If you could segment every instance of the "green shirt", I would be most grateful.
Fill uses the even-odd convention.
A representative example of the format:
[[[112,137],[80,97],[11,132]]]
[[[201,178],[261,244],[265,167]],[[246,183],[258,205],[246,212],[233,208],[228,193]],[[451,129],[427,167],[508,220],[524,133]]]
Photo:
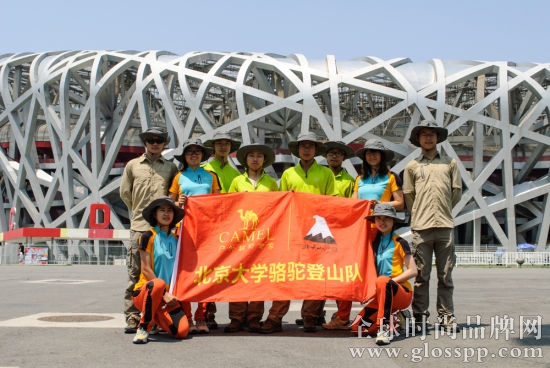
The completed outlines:
[[[222,169],[220,161],[216,157],[202,166],[205,170],[214,172],[217,174],[220,181],[221,189],[221,193],[227,193],[233,179],[238,176],[241,175],[239,171],[232,167],[229,162],[225,164]]]
[[[338,195],[335,186],[335,178],[331,170],[327,167],[321,165],[314,161],[306,174],[303,170],[300,164],[285,170],[281,176],[280,185],[280,191],[294,191],[315,194],[319,194],[335,196]]]
[[[337,196],[341,197],[350,198],[352,197],[355,183],[355,179],[347,172],[345,168],[342,168],[340,172],[335,175],[335,185],[337,193]]]
[[[248,176],[247,171],[245,173],[236,177],[232,182],[229,189],[228,193],[243,192],[261,192],[278,191],[278,186],[276,180],[271,177],[264,172],[260,177],[255,186],[253,185]]]

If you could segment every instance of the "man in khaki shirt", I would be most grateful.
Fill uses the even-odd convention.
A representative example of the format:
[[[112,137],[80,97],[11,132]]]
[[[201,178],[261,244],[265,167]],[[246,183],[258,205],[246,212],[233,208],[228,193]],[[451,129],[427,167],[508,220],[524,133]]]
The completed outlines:
[[[143,132],[139,135],[147,151],[142,155],[129,161],[125,167],[121,180],[120,191],[120,197],[127,206],[131,214],[130,221],[130,240],[127,252],[126,262],[128,274],[128,282],[124,297],[124,312],[127,325],[125,329],[125,333],[135,333],[140,319],[140,311],[133,305],[132,296],[135,283],[138,282],[141,270],[140,258],[138,248],[138,239],[141,233],[150,229],[150,224],[143,218],[142,211],[153,199],[163,195],[167,195],[170,184],[177,171],[176,165],[162,157],[162,153],[169,141],[169,137],[165,129],[154,127]]]
[[[432,262],[432,256],[434,252],[438,279],[436,308],[438,315],[438,326],[451,332],[459,330],[454,315],[452,271],[456,260],[453,235],[454,225],[451,209],[461,200],[462,184],[456,161],[437,151],[437,144],[447,139],[447,129],[440,127],[433,121],[423,121],[411,131],[410,142],[422,149],[421,155],[407,164],[404,171],[403,191],[406,204],[411,214],[411,224],[413,253],[418,269],[418,274],[415,280],[412,308],[416,324],[424,333],[429,315],[429,284]]]

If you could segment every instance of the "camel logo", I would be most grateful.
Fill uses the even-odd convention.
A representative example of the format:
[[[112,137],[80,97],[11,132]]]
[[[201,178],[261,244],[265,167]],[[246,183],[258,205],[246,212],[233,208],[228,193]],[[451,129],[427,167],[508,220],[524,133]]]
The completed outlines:
[[[315,223],[304,238],[305,239],[313,242],[331,244],[336,244],[335,240],[329,228],[325,218],[314,214]]]
[[[255,230],[258,224],[258,218],[257,214],[250,210],[246,210],[246,212],[242,209],[236,210],[239,214],[240,218],[243,223],[243,227],[242,230]]]

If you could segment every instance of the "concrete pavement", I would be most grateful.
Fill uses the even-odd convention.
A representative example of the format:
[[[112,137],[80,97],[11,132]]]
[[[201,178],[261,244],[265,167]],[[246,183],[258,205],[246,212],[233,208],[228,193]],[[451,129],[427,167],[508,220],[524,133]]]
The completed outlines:
[[[284,319],[284,332],[270,335],[261,335],[245,332],[225,334],[222,327],[229,322],[226,303],[218,303],[217,320],[222,326],[208,335],[195,336],[182,340],[175,340],[163,334],[152,336],[149,344],[132,345],[132,335],[123,334],[122,297],[127,274],[124,266],[59,266],[1,265],[0,278],[3,294],[0,300],[0,367],[120,367],[177,366],[200,367],[236,366],[245,367],[403,367],[452,367],[467,364],[488,367],[550,367],[550,305],[548,296],[550,268],[456,268],[455,273],[455,311],[463,332],[455,336],[444,336],[432,329],[427,336],[398,337],[386,348],[377,347],[372,338],[360,338],[348,331],[322,331],[307,335],[294,322],[300,315],[301,301],[292,302],[291,309]],[[329,318],[336,308],[335,301],[327,301],[326,311]],[[432,303],[435,304],[435,275],[432,276]],[[357,302],[354,307],[353,317],[361,307]]]

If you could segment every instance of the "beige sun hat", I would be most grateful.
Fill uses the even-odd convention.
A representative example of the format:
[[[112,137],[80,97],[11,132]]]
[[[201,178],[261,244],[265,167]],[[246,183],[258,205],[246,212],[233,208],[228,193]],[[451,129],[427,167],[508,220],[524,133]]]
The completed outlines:
[[[221,132],[217,131],[214,135],[212,139],[208,140],[204,143],[205,146],[213,149],[214,147],[214,143],[215,141],[225,139],[230,141],[231,142],[231,146],[230,153],[235,151],[240,147],[241,143],[241,142],[238,141],[233,139],[229,133],[225,132]]]
[[[199,138],[193,138],[188,140],[183,143],[183,146],[180,152],[176,154],[174,154],[174,158],[175,158],[182,163],[185,163],[185,152],[188,147],[193,146],[198,146],[203,152],[202,158],[201,162],[206,160],[212,155],[213,151],[211,148],[205,146]]]
[[[420,144],[418,140],[418,136],[421,129],[425,128],[434,129],[437,134],[437,143],[440,143],[446,140],[448,135],[448,130],[438,125],[435,121],[431,120],[424,120],[419,122],[417,126],[412,129],[411,134],[409,139],[412,144],[420,148]]]
[[[167,144],[170,140],[170,138],[166,129],[159,127],[152,127],[138,134],[143,143],[145,144],[146,140],[150,138],[162,138]]]
[[[255,151],[259,151],[263,153],[264,157],[264,162],[262,168],[270,167],[275,161],[275,155],[273,150],[269,146],[262,144],[256,143],[243,146],[238,149],[236,156],[240,164],[246,167],[246,158],[249,153]]]
[[[337,149],[342,150],[345,154],[345,159],[347,159],[355,156],[355,154],[354,150],[343,142],[341,141],[328,141],[323,144],[325,151],[323,154],[324,157],[326,157],[327,152],[333,149]]]
[[[382,202],[375,205],[374,210],[372,215],[366,217],[368,221],[374,222],[374,218],[377,216],[385,216],[393,218],[395,222],[404,222],[404,219],[398,217],[395,208],[388,202]]]
[[[365,143],[364,147],[356,151],[355,155],[365,162],[365,154],[367,150],[372,150],[381,151],[384,155],[386,161],[388,162],[392,160],[394,156],[394,152],[387,149],[381,141],[377,139],[370,139]]]
[[[316,156],[325,154],[325,149],[321,141],[318,140],[316,134],[311,132],[306,132],[308,133],[303,133],[299,135],[296,141],[291,141],[288,143],[288,147],[291,152],[294,156],[299,157],[298,150],[298,146],[300,142],[306,141],[310,141],[316,143]]]
[[[148,204],[144,209],[142,213],[143,217],[148,221],[151,226],[157,226],[157,221],[155,217],[155,213],[157,208],[164,205],[168,205],[172,207],[174,213],[174,217],[170,225],[170,228],[174,228],[176,224],[180,222],[184,216],[185,212],[182,208],[178,207],[173,199],[167,196],[160,196],[155,199]]]

